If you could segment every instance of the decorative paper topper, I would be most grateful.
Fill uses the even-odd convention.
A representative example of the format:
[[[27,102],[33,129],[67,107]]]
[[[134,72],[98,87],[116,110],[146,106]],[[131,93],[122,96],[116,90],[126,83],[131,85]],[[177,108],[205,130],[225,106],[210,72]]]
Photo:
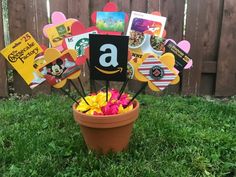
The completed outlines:
[[[177,73],[174,70],[175,59],[173,54],[169,53],[166,53],[159,58],[155,55],[149,54],[144,54],[143,58],[141,59],[143,60],[141,64],[140,63],[136,69],[135,67],[135,76],[139,81],[144,82],[148,82],[149,87],[154,91],[161,91],[165,89],[169,84],[177,84],[179,81],[179,77]]]
[[[116,3],[112,2],[109,2],[104,6],[103,11],[104,12],[118,12],[118,7]],[[109,31],[104,31],[100,30],[100,34],[104,34],[117,35],[121,35],[122,33],[123,32]],[[96,24],[97,16],[97,11],[94,11],[91,16],[92,23],[95,24]],[[127,13],[125,13],[125,22],[128,22],[129,20]]]
[[[90,75],[91,79],[96,80],[117,81],[125,81],[127,76],[127,69],[128,47],[128,36],[124,36],[104,35],[96,35],[90,34]]]
[[[191,68],[193,63],[189,56],[187,54],[189,53],[191,46],[191,45],[188,41],[184,40],[180,41],[177,45],[175,41],[171,39],[167,39],[165,42],[165,52],[169,52],[173,54],[174,54],[175,58],[175,68],[178,73],[184,70],[184,69],[188,69]]]
[[[57,47],[58,50],[63,50],[62,46],[62,42],[65,37],[71,36],[71,25],[76,21],[78,20],[74,19],[71,18],[67,19],[66,19],[65,15],[61,12],[56,12],[58,11],[54,12],[53,12],[51,17],[52,23],[44,26],[43,31],[44,35],[48,38],[52,46],[53,47]]]
[[[71,49],[65,51],[61,53],[60,51],[54,48],[50,48],[45,51],[44,56],[45,56],[46,64],[43,66],[38,70],[42,76],[46,79],[49,84],[56,88],[60,88],[64,86],[66,83],[68,78],[69,79],[74,79],[78,78],[81,72],[80,67],[76,65],[75,61],[77,57],[77,54],[75,50],[71,50]]]
[[[109,31],[124,32],[125,26],[125,13],[123,12],[97,12],[96,27],[97,25],[98,29],[105,31]]]
[[[71,37],[68,37],[63,40],[62,45],[64,49],[73,49],[77,50],[77,54],[78,56],[76,62],[77,65],[81,65],[85,63],[88,58],[88,56],[86,56],[86,51],[89,46],[89,34],[95,34],[99,33],[99,32],[98,28],[94,26],[87,28],[84,25],[84,24],[79,21],[77,21],[73,23],[71,27]]]
[[[40,55],[42,55],[43,50],[29,32],[27,32],[9,45],[1,51],[1,53],[6,59],[21,76],[26,82],[30,87],[32,89],[39,85],[40,84],[46,80],[41,78],[36,74],[36,71],[34,67],[36,60],[38,60]],[[37,62],[39,66],[42,63],[38,61]]]
[[[160,43],[162,43],[162,36],[166,36],[166,31],[164,30],[166,21],[166,17],[160,16],[160,12],[153,12],[152,14],[148,14],[139,12],[132,11],[132,12],[127,32],[127,34],[130,38],[129,39],[129,48],[132,52],[134,54],[141,55],[141,56],[145,53],[154,53],[160,56],[163,52],[163,47],[161,47]]]

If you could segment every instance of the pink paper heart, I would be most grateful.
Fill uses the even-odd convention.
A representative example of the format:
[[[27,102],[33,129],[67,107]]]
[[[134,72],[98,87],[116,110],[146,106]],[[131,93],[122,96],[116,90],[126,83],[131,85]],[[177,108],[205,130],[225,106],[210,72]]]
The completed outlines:
[[[68,20],[72,20],[77,21],[76,19],[71,18],[67,19],[65,15],[62,12],[56,11],[52,13],[51,18],[52,23],[50,24],[45,25],[43,28],[43,33],[46,38],[48,38],[48,36],[46,32],[48,28],[50,28],[54,26],[56,26],[65,22]],[[59,50],[62,51],[63,49],[63,47],[61,46],[57,46],[59,47],[55,47]]]
[[[165,45],[168,41],[170,41],[176,44],[177,44],[178,47],[184,51],[184,52],[188,54],[191,48],[191,45],[189,41],[185,40],[180,41],[178,44],[176,42],[172,39],[168,39],[165,41]],[[184,69],[188,69],[192,67],[193,63],[192,58],[185,67]]]

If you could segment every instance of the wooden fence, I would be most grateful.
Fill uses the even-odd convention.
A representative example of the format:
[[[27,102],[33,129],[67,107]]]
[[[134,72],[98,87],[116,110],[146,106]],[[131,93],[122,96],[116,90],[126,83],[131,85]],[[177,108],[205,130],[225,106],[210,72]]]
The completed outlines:
[[[181,83],[176,86],[171,86],[166,92],[171,93],[202,95],[227,96],[236,95],[236,61],[234,53],[236,50],[236,0],[186,0],[187,4],[187,17],[184,21],[185,0],[111,0],[119,5],[120,10],[130,13],[132,10],[144,12],[161,11],[161,14],[168,17],[167,30],[167,36],[178,41],[184,38],[190,41],[192,45],[190,55],[194,61],[194,67],[189,71],[183,72]],[[8,0],[8,11],[10,40],[13,41],[28,30],[40,43],[47,44],[48,41],[42,36],[42,28],[48,22],[47,15],[46,0]],[[90,14],[95,10],[101,10],[108,0],[50,0],[50,8],[51,12],[56,11],[62,11],[68,17],[79,18],[86,26],[90,26]],[[43,92],[50,93],[51,89],[48,85],[44,84],[35,90],[31,91],[18,74],[13,70],[13,87],[17,93],[33,93]],[[9,95],[8,87],[7,70],[12,69],[6,63],[4,59],[0,55],[0,97],[5,97]],[[3,27],[2,20],[0,20],[0,49],[4,48]],[[186,22],[186,28],[184,31],[184,22]],[[0,10],[0,17],[2,14],[2,7]]]

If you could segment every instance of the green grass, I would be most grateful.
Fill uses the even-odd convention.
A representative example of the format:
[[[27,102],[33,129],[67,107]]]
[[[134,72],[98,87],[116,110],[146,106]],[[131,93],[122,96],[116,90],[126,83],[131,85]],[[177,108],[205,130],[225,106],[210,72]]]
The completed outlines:
[[[66,97],[56,95],[50,96],[41,96],[26,101],[14,100],[0,101],[0,176],[20,176],[24,177],[31,176],[74,176],[109,177],[118,176],[123,177],[134,176],[141,177],[178,176],[182,177],[195,176],[226,176],[228,177],[236,175],[236,102],[232,100],[228,102],[207,100],[202,98],[192,97],[185,98],[174,96],[152,97],[154,96],[140,96],[141,108],[140,116],[135,125],[129,148],[127,152],[105,156],[98,156],[87,150],[78,127],[73,120],[71,106],[72,102]]]

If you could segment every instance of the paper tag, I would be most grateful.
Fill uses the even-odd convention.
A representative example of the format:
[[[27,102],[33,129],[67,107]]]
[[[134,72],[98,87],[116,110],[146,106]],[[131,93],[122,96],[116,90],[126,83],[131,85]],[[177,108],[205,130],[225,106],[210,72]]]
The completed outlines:
[[[45,79],[38,76],[34,67],[35,64],[39,65],[44,63],[43,55],[42,54],[40,58],[40,55],[43,51],[40,46],[32,36],[29,32],[27,32],[9,45],[1,51],[1,53],[6,59],[21,76],[26,82],[30,87],[32,89],[39,85],[40,84],[45,81]]]
[[[123,12],[97,12],[96,21],[96,27],[101,30],[108,31],[124,32],[125,24],[125,13]]]
[[[165,46],[165,52],[172,53],[175,57],[175,65],[174,67],[180,72],[182,72],[187,64],[191,61],[190,57],[179,47],[173,42],[172,41],[168,41]]]
[[[162,64],[160,60],[151,56],[147,57],[142,64],[138,69],[138,70],[142,75],[146,77],[148,81],[149,81],[154,85],[160,90],[162,91],[163,90],[177,77],[168,67],[163,64]]]
[[[125,81],[127,77],[127,69],[128,47],[128,36],[123,36],[101,35],[96,35],[90,34],[90,45],[89,43],[90,49],[90,75],[91,79],[98,80],[119,81]]]
[[[79,76],[81,72],[80,68],[77,64],[76,66],[75,60],[77,55],[75,50],[67,50],[62,53],[61,53],[57,50],[53,48],[52,48],[45,50],[45,59],[47,62],[47,64],[40,68],[39,71],[47,81],[48,83],[56,88],[60,88],[64,86],[66,83],[67,79],[75,79]]]

